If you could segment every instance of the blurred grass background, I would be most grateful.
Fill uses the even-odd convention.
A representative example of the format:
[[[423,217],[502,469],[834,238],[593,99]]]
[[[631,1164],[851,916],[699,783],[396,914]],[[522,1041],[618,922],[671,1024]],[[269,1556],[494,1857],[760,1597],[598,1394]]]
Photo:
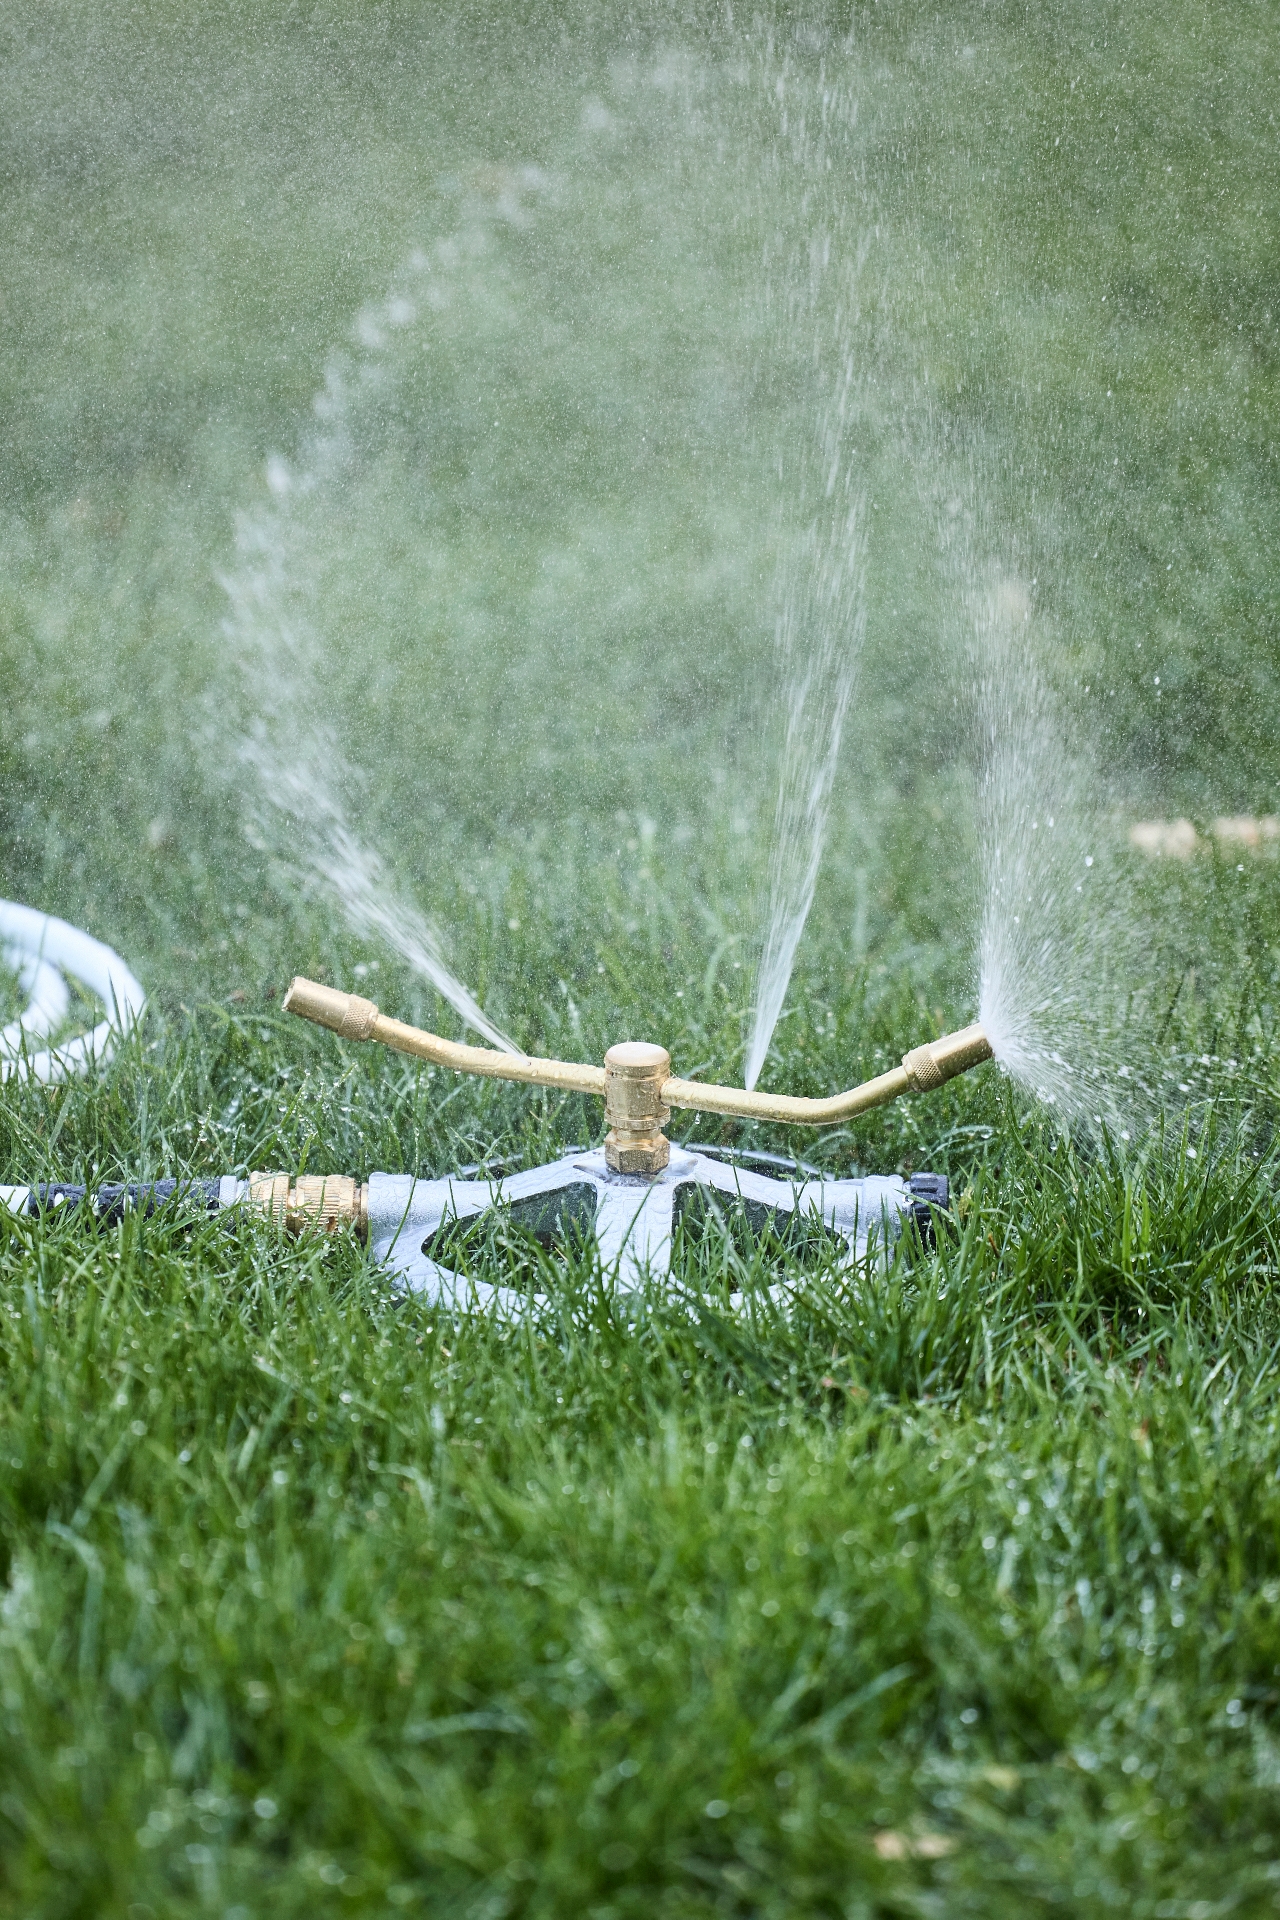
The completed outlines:
[[[797,258],[836,210],[867,255],[843,334],[862,384],[870,520],[868,645],[809,955],[828,977],[849,945],[856,884],[866,941],[906,925],[943,955],[969,940],[973,914],[961,611],[933,518],[962,522],[970,552],[1017,573],[1032,594],[1036,645],[1074,724],[1132,807],[1205,816],[1270,806],[1275,718],[1275,189],[1265,26],[1252,10],[1172,35],[1164,15],[1129,9],[781,16],[772,35],[692,15],[378,8],[354,23],[316,8],[87,13],[59,5],[7,17],[3,127],[6,440],[0,637],[9,692],[0,783],[10,892],[97,925],[160,987],[192,997],[269,982],[300,932],[240,837],[237,798],[215,775],[228,743],[203,741],[211,697],[225,721],[221,631],[237,514],[262,510],[266,458],[295,456],[327,365],[421,247],[444,296],[390,360],[390,393],[356,420],[357,469],[312,530],[311,601],[342,739],[367,776],[362,822],[512,1023],[532,1018],[521,969],[459,882],[463,864],[501,930],[505,889],[533,885],[580,948],[646,817],[668,855],[675,918],[708,899],[745,940],[772,794],[774,577],[811,481],[815,350],[793,296]],[[842,180],[815,188],[781,130],[780,74],[800,115],[839,85],[849,126],[827,143]]]
[[[0,1114],[7,1180],[289,1167],[437,1172],[490,1151],[546,1156],[597,1127],[586,1105],[424,1076],[284,1023],[273,1011],[292,971],[326,972],[435,1027],[451,1020],[398,963],[289,886],[245,835],[223,627],[238,518],[268,509],[267,459],[295,460],[326,373],[421,248],[442,291],[386,357],[387,381],[356,409],[345,481],[299,512],[308,565],[298,584],[342,744],[364,770],[359,824],[439,925],[465,980],[528,1047],[592,1059],[625,1029],[663,1040],[684,1072],[739,1070],[775,765],[774,579],[815,485],[813,315],[789,297],[818,215],[866,246],[855,319],[818,318],[857,354],[869,503],[868,636],[818,897],[766,1080],[791,1091],[831,1091],[972,1012],[976,873],[963,569],[993,561],[1027,587],[1036,657],[1098,765],[1098,800],[1120,842],[1131,818],[1275,808],[1278,43],[1265,7],[991,6],[779,9],[768,28],[697,10],[52,4],[0,16],[0,664],[0,888],[117,944],[154,997],[146,1029],[101,1080],[52,1092],[6,1086]],[[3,1224],[0,1899],[12,1914],[557,1913],[1271,1913],[1276,1908],[1275,1177],[1275,865],[1213,843],[1187,866],[1132,860],[1128,881],[1170,991],[1162,1044],[1216,1088],[1216,1116],[1147,1143],[1134,1165],[1056,1141],[987,1073],[823,1139],[738,1134],[849,1166],[950,1171],[960,1204],[940,1253],[852,1291],[812,1261],[792,1272],[797,1307],[730,1320],[724,1296],[777,1278],[715,1241],[630,1322],[601,1293],[590,1263],[507,1265],[551,1290],[548,1313],[513,1335],[392,1305],[357,1253],[158,1222]],[[814,216],[799,207],[794,120],[836,88],[842,106]]]

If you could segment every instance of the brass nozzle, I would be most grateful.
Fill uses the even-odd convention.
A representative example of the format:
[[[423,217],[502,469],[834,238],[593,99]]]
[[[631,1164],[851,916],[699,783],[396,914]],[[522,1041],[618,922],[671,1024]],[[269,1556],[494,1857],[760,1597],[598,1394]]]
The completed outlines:
[[[980,1023],[974,1023],[968,1027],[912,1049],[902,1057],[902,1065],[912,1091],[929,1091],[962,1072],[992,1057],[992,1048]]]
[[[364,1041],[371,1039],[379,1014],[376,1004],[358,995],[343,992],[300,977],[295,977],[284,998],[283,1011],[296,1013],[351,1040]]]

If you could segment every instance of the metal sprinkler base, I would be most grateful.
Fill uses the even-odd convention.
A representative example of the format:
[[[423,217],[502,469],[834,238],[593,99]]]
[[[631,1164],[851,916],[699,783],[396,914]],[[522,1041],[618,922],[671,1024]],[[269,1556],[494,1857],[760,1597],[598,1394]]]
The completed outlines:
[[[103,1186],[95,1190],[62,1183],[0,1188],[0,1208],[34,1216],[87,1205],[98,1223],[112,1223],[135,1209],[149,1215],[167,1207],[198,1214],[266,1213],[294,1232],[352,1230],[369,1239],[371,1256],[398,1291],[461,1310],[524,1311],[527,1295],[474,1280],[448,1263],[449,1247],[490,1215],[501,1215],[551,1249],[594,1238],[606,1281],[624,1295],[669,1275],[675,1232],[695,1196],[705,1210],[743,1219],[749,1232],[792,1244],[810,1235],[830,1235],[841,1249],[839,1264],[853,1269],[871,1257],[886,1260],[910,1216],[927,1242],[932,1237],[933,1211],[948,1205],[948,1181],[940,1175],[827,1179],[795,1162],[795,1178],[778,1178],[720,1159],[715,1152],[671,1145],[667,1165],[654,1175],[614,1171],[606,1148],[576,1150],[555,1161],[511,1175],[415,1180],[412,1176],[373,1173],[364,1185],[342,1175],[298,1178],[272,1173]]]
[[[797,1226],[831,1234],[844,1243],[843,1264],[852,1267],[877,1254],[887,1257],[910,1215],[927,1236],[934,1208],[946,1208],[948,1195],[945,1177],[922,1173],[907,1181],[894,1177],[778,1179],[672,1144],[667,1165],[655,1175],[633,1175],[612,1170],[604,1149],[585,1150],[512,1176],[415,1180],[408,1176],[372,1174],[366,1191],[371,1255],[401,1289],[448,1306],[519,1311],[525,1300],[519,1292],[475,1281],[448,1264],[447,1243],[497,1209],[548,1245],[576,1235],[594,1237],[604,1272],[622,1294],[669,1275],[675,1226],[699,1189],[727,1215],[741,1210],[753,1232],[771,1229],[781,1237]]]

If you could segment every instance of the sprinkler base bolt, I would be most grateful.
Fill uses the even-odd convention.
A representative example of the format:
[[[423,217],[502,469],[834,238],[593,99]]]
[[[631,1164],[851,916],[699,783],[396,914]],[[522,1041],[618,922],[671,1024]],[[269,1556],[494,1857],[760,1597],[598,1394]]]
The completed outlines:
[[[657,1175],[669,1165],[670,1143],[662,1130],[670,1118],[670,1108],[662,1104],[662,1086],[670,1075],[670,1055],[663,1047],[643,1042],[625,1042],[611,1047],[605,1057],[605,1113],[610,1129],[604,1141],[605,1162],[612,1172],[637,1175]]]

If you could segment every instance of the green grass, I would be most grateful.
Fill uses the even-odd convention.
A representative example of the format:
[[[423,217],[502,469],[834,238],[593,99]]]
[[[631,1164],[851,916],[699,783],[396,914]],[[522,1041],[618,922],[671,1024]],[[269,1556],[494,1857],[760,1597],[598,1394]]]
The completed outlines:
[[[785,1314],[756,1290],[774,1279],[723,1247],[682,1298],[655,1293],[624,1314],[586,1261],[540,1274],[551,1303],[517,1328],[448,1319],[390,1297],[353,1248],[292,1245],[264,1227],[13,1223],[4,1234],[4,1736],[5,1902],[17,1913],[355,1910],[787,1912],[1000,1911],[1261,1912],[1274,1908],[1278,1546],[1274,1167],[1226,1146],[1194,1169],[1177,1143],[1136,1169],[1080,1161],[1033,1130],[1006,1127],[1001,1165],[966,1189],[940,1252],[851,1289],[820,1269],[798,1270]],[[219,1094],[274,1058],[243,1043],[216,1063]],[[749,1295],[741,1320],[723,1306],[730,1284]]]
[[[291,1242],[267,1225],[136,1218],[102,1231],[73,1216],[0,1226],[4,1594],[0,1633],[5,1910],[25,1914],[352,1911],[777,1913],[1273,1911],[1280,1685],[1280,1318],[1266,1072],[1255,1062],[1196,1135],[1154,1140],[1136,1160],[1072,1149],[1013,1108],[992,1072],[867,1119],[826,1158],[949,1167],[958,1197],[938,1250],[849,1283],[815,1252],[753,1259],[714,1228],[678,1266],[674,1283],[622,1308],[588,1254],[561,1261],[495,1244],[477,1272],[546,1293],[519,1326],[466,1321],[394,1297],[354,1244]],[[274,1016],[209,1009],[126,1050],[104,1084],[6,1095],[6,1164],[85,1175],[252,1164],[441,1169],[484,1145],[544,1155],[592,1125],[577,1104],[425,1079],[392,1058],[364,1062]],[[794,1023],[793,1073],[832,1074],[845,1046],[805,1011]],[[880,1016],[900,1033],[910,1017],[899,996]]]
[[[104,1180],[259,1169],[439,1173],[496,1152],[534,1162],[599,1133],[598,1106],[418,1071],[279,1016],[292,972],[357,984],[396,1014],[454,1032],[435,997],[244,837],[247,796],[227,739],[246,714],[221,638],[238,513],[263,513],[267,456],[296,457],[327,362],[423,247],[444,294],[388,353],[386,385],[354,411],[352,465],[296,514],[299,562],[284,601],[312,624],[326,719],[365,775],[355,812],[489,1011],[534,1051],[593,1060],[624,1034],[662,1040],[681,1073],[740,1074],[776,771],[772,580],[819,485],[812,430],[841,326],[857,362],[869,518],[867,639],[821,884],[764,1082],[797,1093],[845,1087],[974,1012],[974,725],[963,672],[965,572],[996,563],[1031,590],[1030,642],[1073,733],[1095,743],[1103,865],[1143,932],[1142,1051],[1169,1095],[1165,1117],[1127,1143],[1062,1139],[989,1068],[823,1136],[679,1120],[677,1134],[797,1151],[833,1170],[948,1172],[956,1203],[937,1250],[849,1280],[817,1248],[752,1250],[714,1230],[625,1311],[585,1251],[552,1262],[509,1235],[470,1248],[482,1275],[531,1292],[520,1326],[458,1320],[395,1298],[355,1244],[291,1242],[262,1222],[0,1218],[0,1913],[30,1920],[419,1912],[463,1917],[1125,1915],[1204,1920],[1280,1907],[1280,1316],[1277,1312],[1280,870],[1264,852],[1151,866],[1122,845],[1132,815],[1273,810],[1277,767],[1277,41],[1265,8],[957,5],[780,10],[775,38],[701,11],[149,4],[133,10],[57,0],[0,19],[0,672],[0,888],[117,943],[152,995],[146,1023],[107,1072],[76,1086],[0,1090],[0,1179]],[[815,222],[868,249],[855,320],[787,305]],[[796,143],[833,76],[858,103],[819,173]],[[290,725],[307,688],[270,683],[258,695]]]

